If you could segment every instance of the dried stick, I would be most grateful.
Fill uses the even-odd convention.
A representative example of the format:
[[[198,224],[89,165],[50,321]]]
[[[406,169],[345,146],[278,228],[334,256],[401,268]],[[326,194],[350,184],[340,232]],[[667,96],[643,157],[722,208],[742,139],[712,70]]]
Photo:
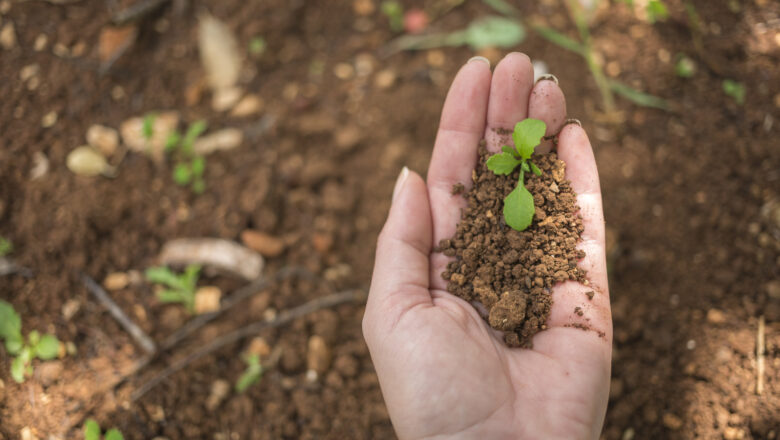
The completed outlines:
[[[153,340],[125,314],[119,306],[113,301],[105,290],[100,285],[87,275],[82,273],[82,279],[87,289],[109,312],[114,318],[130,335],[143,350],[150,354],[156,353],[157,349]]]
[[[283,280],[293,276],[301,276],[307,278],[314,278],[313,274],[304,268],[297,266],[281,268],[271,279],[265,278],[260,278],[237,290],[223,301],[219,310],[210,313],[199,315],[189,321],[169,336],[160,344],[159,351],[161,352],[166,351],[175,346],[184,339],[231,308],[272,284]]]
[[[759,317],[756,341],[757,369],[756,386],[756,395],[762,395],[764,386],[765,362],[765,318],[763,314]]]
[[[131,396],[131,401],[136,401],[160,383],[195,361],[225,346],[249,336],[254,335],[267,328],[275,328],[290,322],[298,318],[322,309],[331,307],[349,302],[364,300],[365,294],[360,290],[349,290],[315,299],[295,308],[283,311],[274,319],[258,321],[243,327],[219,337],[203,347],[191,353],[182,359],[167,367],[154,377],[139,387]]]
[[[111,18],[112,23],[116,25],[122,25],[140,19],[161,7],[171,0],[143,0],[113,14]]]

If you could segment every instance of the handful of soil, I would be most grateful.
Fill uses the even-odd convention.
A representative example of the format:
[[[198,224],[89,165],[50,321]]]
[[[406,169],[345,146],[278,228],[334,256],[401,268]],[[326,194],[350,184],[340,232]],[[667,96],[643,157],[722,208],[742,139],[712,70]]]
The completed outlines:
[[[545,329],[552,304],[551,287],[566,280],[585,281],[585,271],[577,267],[577,262],[585,256],[584,252],[576,249],[583,229],[575,194],[565,177],[565,165],[554,152],[534,155],[533,160],[542,172],[540,176],[526,172],[526,187],[533,196],[535,208],[533,223],[522,232],[514,230],[503,219],[503,199],[517,186],[520,168],[508,176],[496,175],[486,167],[486,161],[491,155],[481,141],[478,164],[472,176],[473,186],[464,196],[468,202],[453,238],[440,241],[437,250],[455,258],[441,275],[448,283],[447,290],[467,301],[480,303],[488,313],[485,317],[491,327],[504,333],[504,339],[508,346],[531,348],[533,335]],[[457,183],[452,192],[463,192],[463,185]]]

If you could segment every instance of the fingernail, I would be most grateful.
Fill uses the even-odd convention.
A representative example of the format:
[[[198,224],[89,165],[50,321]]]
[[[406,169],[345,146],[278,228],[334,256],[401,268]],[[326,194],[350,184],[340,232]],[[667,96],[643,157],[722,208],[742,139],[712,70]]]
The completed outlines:
[[[536,82],[537,85],[540,81],[546,80],[553,81],[558,86],[559,82],[556,76],[550,73],[546,74],[540,75]]]
[[[399,175],[396,182],[393,193],[392,197],[392,201],[394,201],[396,197],[400,192],[406,181],[409,174],[409,170],[405,165]]]
[[[563,125],[564,126],[571,124],[575,124],[581,127],[582,127],[582,124],[580,120],[574,118],[570,118],[565,121]]]
[[[490,61],[486,58],[482,56],[472,56],[467,62],[467,63],[471,63],[473,61],[481,61],[487,64],[488,67],[492,66],[491,65]]]

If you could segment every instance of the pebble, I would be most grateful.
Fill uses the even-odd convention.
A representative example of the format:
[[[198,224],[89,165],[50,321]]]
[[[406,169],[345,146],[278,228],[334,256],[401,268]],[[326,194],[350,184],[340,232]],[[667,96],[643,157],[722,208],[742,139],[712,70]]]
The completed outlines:
[[[707,322],[714,324],[723,324],[726,320],[725,314],[721,310],[715,309],[708,309],[706,317]]]
[[[671,413],[665,413],[662,418],[663,424],[666,427],[672,430],[676,430],[680,429],[683,425],[683,421],[677,416]]]
[[[281,254],[285,248],[285,242],[281,239],[260,231],[246,229],[241,234],[241,241],[248,247],[256,251],[265,257],[275,257]]]
[[[740,440],[745,438],[745,432],[740,428],[730,426],[726,426],[723,432],[723,436],[725,440]]]
[[[46,155],[39,151],[33,154],[33,166],[30,172],[30,179],[33,180],[39,179],[48,173],[50,166],[50,162]]]
[[[133,117],[122,122],[119,127],[119,131],[123,142],[128,148],[139,153],[148,154],[157,162],[162,162],[164,155],[164,147],[168,137],[171,133],[177,130],[180,119],[179,113],[175,111],[164,111],[156,114],[152,126],[152,136],[148,141],[143,134],[144,117]]]
[[[21,440],[38,440],[38,437],[35,435],[30,427],[24,427],[20,432],[20,436]]]
[[[780,280],[774,280],[767,283],[765,288],[769,297],[773,299],[780,299]]]
[[[31,64],[23,67],[19,72],[20,79],[25,82],[34,77],[37,76],[40,71],[40,66],[37,64]]]
[[[84,145],[72,150],[68,155],[66,159],[66,165],[69,170],[74,173],[81,176],[96,176],[102,174],[108,176],[113,176],[115,172],[114,168],[109,165],[101,153],[89,146]]]
[[[45,49],[48,42],[48,37],[44,34],[39,34],[35,39],[33,47],[35,51],[39,52]]]
[[[333,240],[332,236],[326,234],[320,233],[315,233],[312,237],[312,244],[315,249],[318,252],[322,254],[327,253],[331,248],[333,244]]]
[[[232,109],[237,104],[244,94],[244,90],[242,88],[235,86],[222,88],[215,91],[212,97],[212,109],[217,112],[223,112]]]
[[[431,50],[426,53],[426,60],[428,65],[432,67],[442,67],[446,60],[446,56],[442,50],[434,49],[436,50]]]
[[[348,80],[354,76],[354,68],[350,64],[346,63],[339,63],[334,66],[333,72],[336,77],[342,80]]]
[[[330,350],[322,337],[318,335],[313,335],[308,341],[307,364],[307,369],[316,371],[319,374],[324,374],[330,366],[331,356]]]
[[[385,69],[377,73],[374,79],[374,84],[377,88],[381,89],[385,89],[389,88],[394,85],[396,81],[397,75],[393,70],[389,69]]]
[[[81,304],[77,299],[69,299],[62,305],[62,313],[64,320],[68,321],[80,310]]]
[[[219,310],[222,293],[221,289],[215,286],[205,286],[197,289],[194,302],[195,314],[201,314],[210,313]]]
[[[375,11],[376,7],[372,0],[354,0],[353,3],[353,11],[358,15],[362,16],[366,16],[371,14]]]
[[[368,53],[361,53],[356,56],[355,61],[355,69],[357,76],[362,77],[369,75],[373,72],[376,61],[372,55]]]
[[[264,101],[258,95],[250,94],[240,100],[231,111],[230,115],[236,117],[246,117],[255,115],[261,112],[264,107]]]
[[[46,113],[41,120],[41,126],[44,128],[49,128],[53,126],[57,121],[58,117],[58,115],[56,111],[51,111],[47,113]]]
[[[86,139],[88,144],[102,152],[104,155],[109,156],[113,155],[116,151],[119,145],[119,133],[113,128],[97,124],[94,124],[89,127],[86,133]]]
[[[356,127],[352,125],[349,125],[337,131],[334,138],[335,143],[341,152],[347,152],[352,150],[359,144],[362,139],[361,131]]]
[[[17,44],[17,40],[16,35],[14,24],[13,22],[9,22],[4,25],[0,31],[0,45],[6,50],[11,50],[15,48]]]
[[[247,352],[250,354],[259,356],[260,358],[264,358],[271,354],[271,347],[263,337],[254,337],[250,342]]]
[[[207,399],[206,404],[207,409],[211,411],[215,410],[225,399],[229,393],[231,388],[230,383],[225,380],[219,379],[212,382],[210,393]]]
[[[129,282],[129,277],[127,273],[121,272],[114,272],[107,275],[103,282],[104,287],[109,290],[113,291],[122,289],[128,286]]]
[[[199,138],[195,141],[193,147],[196,154],[201,155],[206,155],[218,151],[230,150],[239,146],[243,141],[243,132],[235,128],[226,128]]]

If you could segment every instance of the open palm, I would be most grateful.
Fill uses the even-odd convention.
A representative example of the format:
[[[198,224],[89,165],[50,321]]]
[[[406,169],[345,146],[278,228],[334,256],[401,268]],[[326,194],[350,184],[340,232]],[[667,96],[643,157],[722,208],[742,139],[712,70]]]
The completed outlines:
[[[566,114],[564,95],[554,80],[534,82],[530,59],[521,53],[508,54],[491,73],[488,63],[478,59],[465,64],[454,80],[445,103],[426,183],[416,174],[404,169],[396,184],[390,215],[378,241],[375,267],[363,327],[391,419],[399,437],[406,439],[445,437],[494,439],[499,438],[594,439],[599,437],[608,398],[612,333],[604,246],[604,228],[598,175],[589,140],[579,124],[564,125]],[[558,134],[558,155],[567,165],[567,176],[578,195],[578,201],[585,228],[579,248],[587,253],[580,266],[588,271],[589,287],[570,281],[554,287],[552,294],[554,302],[546,330],[533,337],[533,349],[509,349],[503,342],[501,334],[492,330],[470,304],[448,293],[441,275],[449,258],[432,252],[433,244],[453,235],[465,200],[450,193],[453,183],[470,185],[480,139],[486,138],[491,152],[501,149],[495,129],[511,127],[528,116],[546,121],[549,135]],[[575,329],[571,324],[583,324],[592,330]],[[591,301],[585,293],[595,291]],[[580,306],[583,316],[573,313]]]

